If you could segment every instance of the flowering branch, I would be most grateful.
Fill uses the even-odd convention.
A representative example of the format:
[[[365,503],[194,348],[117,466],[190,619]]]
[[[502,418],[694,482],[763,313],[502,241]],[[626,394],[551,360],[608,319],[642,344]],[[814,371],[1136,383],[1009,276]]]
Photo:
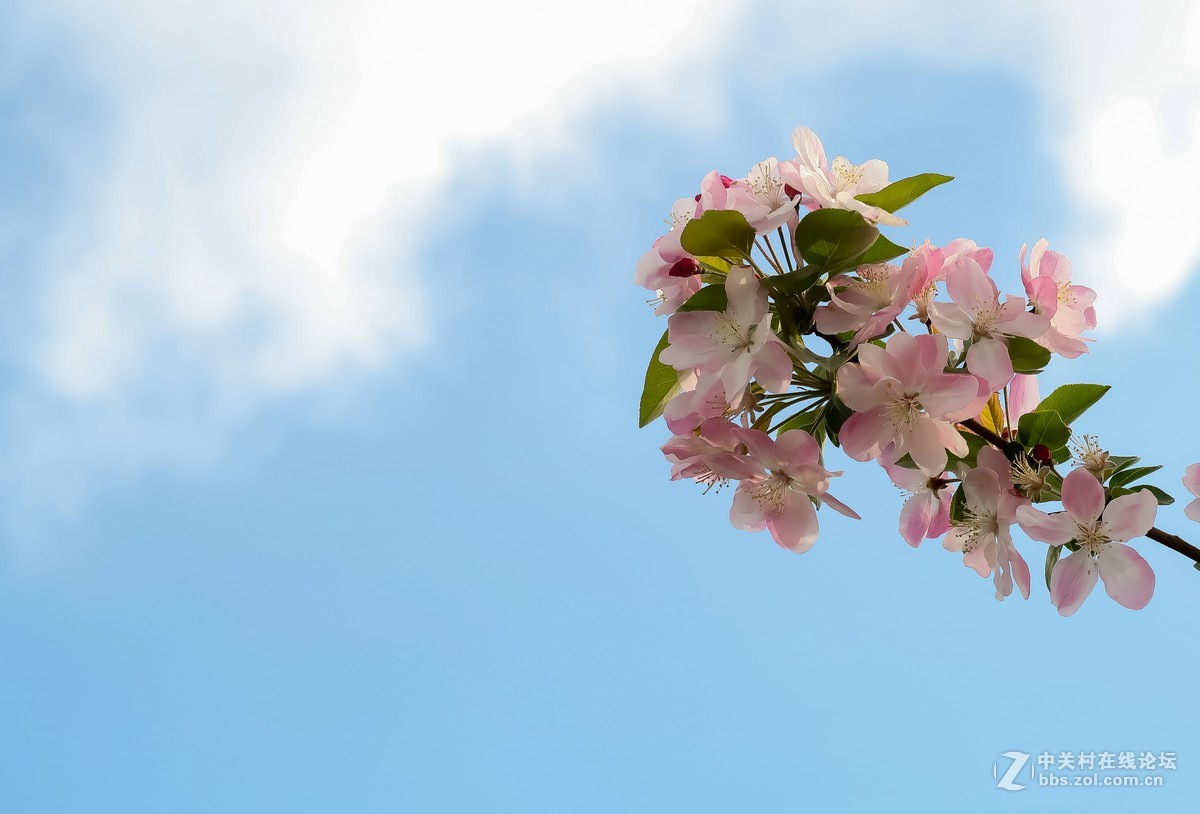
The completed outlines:
[[[1126,542],[1145,536],[1200,563],[1200,549],[1154,526],[1159,507],[1174,502],[1170,494],[1144,481],[1162,467],[1138,465],[1138,457],[1110,455],[1093,436],[1075,434],[1071,426],[1110,389],[1099,384],[1067,384],[1040,399],[1036,377],[1055,356],[1071,360],[1088,352],[1096,317],[1093,291],[1072,281],[1070,261],[1041,240],[1018,256],[1025,296],[1003,295],[990,274],[994,252],[965,238],[937,247],[927,241],[908,250],[881,234],[880,227],[908,225],[896,212],[951,177],[927,173],[888,183],[888,166],[877,159],[857,165],[840,156],[830,162],[817,135],[802,126],[793,133],[794,159],[767,158],[738,180],[712,171],[701,181],[699,194],[675,202],[670,228],[637,263],[635,282],[656,293],[656,312],[670,318],[648,366],[639,412],[642,426],[661,416],[674,436],[662,447],[675,479],[692,479],[711,489],[737,482],[729,519],[737,529],[768,530],[780,546],[802,553],[817,541],[819,506],[856,518],[858,514],[828,493],[831,481],[842,474],[824,468],[825,445],[837,446],[854,461],[876,461],[905,495],[898,531],[911,547],[936,538],[980,576],[992,578],[996,598],[1030,594],[1030,568],[1013,540],[1013,526],[1046,546],[1046,580],[1052,602],[1062,615],[1073,614],[1101,580],[1108,595],[1126,608],[1141,609],[1151,600],[1156,579],[1148,563]],[[1187,517],[1200,523],[1200,463],[1189,467],[1182,482],[1197,499],[1184,509]],[[1061,502],[1061,510],[1041,511],[1038,504]]]
[[[1145,536],[1187,557],[1200,566],[1200,548],[1190,543],[1178,536],[1164,531],[1155,527],[1151,527]],[[973,419],[968,419],[957,423],[980,436],[1007,455],[1010,459],[1014,456],[1010,453],[1014,446],[1012,442],[1005,441],[1002,437]],[[1020,450],[1020,445],[1016,444],[1016,449]]]

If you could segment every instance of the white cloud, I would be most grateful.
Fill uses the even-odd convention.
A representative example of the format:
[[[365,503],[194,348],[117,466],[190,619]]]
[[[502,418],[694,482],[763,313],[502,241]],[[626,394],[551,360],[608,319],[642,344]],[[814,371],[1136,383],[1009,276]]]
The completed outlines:
[[[16,77],[45,49],[72,50],[72,73],[101,112],[84,126],[97,129],[91,165],[62,150],[71,205],[40,234],[39,273],[16,356],[26,373],[6,402],[6,494],[17,506],[68,508],[102,485],[150,470],[202,464],[266,407],[293,394],[331,390],[419,349],[437,329],[432,297],[413,262],[421,248],[418,230],[445,195],[453,145],[510,139],[517,124],[548,118],[619,73],[639,71],[652,90],[689,53],[705,4],[618,2],[582,6],[553,2],[487,4],[363,2],[311,4],[234,0],[166,4],[128,0],[106,4],[60,3],[28,8],[12,40],[26,45],[0,69]]]
[[[852,44],[841,38],[809,39],[808,61],[830,67],[854,61],[857,54],[901,56],[945,67],[990,67],[1018,77],[1041,97],[1041,110],[1030,110],[1031,121],[1045,122],[1049,129],[1042,134],[1059,160],[1062,176],[1046,178],[1047,186],[1065,183],[1075,202],[1067,218],[1080,224],[1076,234],[1051,236],[1052,245],[1071,254],[1076,271],[1098,290],[1102,332],[1120,326],[1177,290],[1198,268],[1200,249],[1193,200],[1200,185],[1200,5],[1182,0],[1129,3],[1116,0],[1066,0],[1054,3],[1020,0],[998,3],[952,3],[941,0],[887,5],[867,0],[840,5],[839,18],[856,21]],[[792,6],[796,26],[807,12]]]

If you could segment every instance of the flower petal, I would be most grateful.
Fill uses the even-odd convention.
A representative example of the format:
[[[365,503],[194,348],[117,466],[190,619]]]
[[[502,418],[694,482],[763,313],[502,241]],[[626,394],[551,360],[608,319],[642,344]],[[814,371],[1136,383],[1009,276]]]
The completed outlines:
[[[1146,534],[1154,524],[1158,506],[1157,500],[1149,490],[1140,490],[1134,493],[1114,498],[1103,511],[1103,528],[1109,539],[1115,542],[1123,542]]]
[[[1061,491],[1063,505],[1069,515],[1081,526],[1090,524],[1099,518],[1104,509],[1105,503],[1104,488],[1097,479],[1089,470],[1080,468],[1073,471],[1065,477]]]
[[[735,493],[730,512],[730,522],[733,527],[741,530],[752,531],[762,530],[766,525],[766,513],[763,506],[754,498],[752,493],[757,484],[753,481],[743,481]]]
[[[1014,372],[1006,343],[997,339],[982,339],[971,346],[967,353],[967,369],[987,382],[993,391],[999,390],[1007,385],[1014,376]]]
[[[946,468],[948,456],[935,420],[925,416],[919,416],[913,424],[906,438],[908,451],[913,460],[925,474],[932,476],[942,473]]]
[[[1200,463],[1195,463],[1190,465],[1185,469],[1185,473],[1182,480],[1183,484],[1193,496],[1200,498]]]
[[[917,548],[929,530],[936,508],[937,501],[931,492],[923,492],[911,496],[902,507],[899,518],[899,531],[902,538],[912,547]]]
[[[1057,546],[1062,545],[1074,538],[1078,533],[1078,525],[1066,512],[1048,514],[1030,506],[1019,506],[1016,511],[1016,519],[1022,529],[1031,539]]]
[[[786,465],[797,466],[817,463],[820,455],[820,448],[813,436],[804,430],[794,429],[780,434],[777,438],[775,444],[775,453],[779,461]]]
[[[1098,556],[1100,577],[1109,596],[1124,607],[1133,610],[1139,610],[1145,607],[1152,597],[1155,585],[1155,575],[1150,566],[1140,554],[1131,547],[1120,543],[1112,543],[1102,548]]]
[[[807,495],[797,492],[790,492],[783,505],[782,510],[767,517],[767,525],[774,539],[780,546],[800,553],[808,550],[817,539],[818,522],[815,508]]]
[[[1027,563],[1020,553],[1011,544],[1009,539],[1008,548],[1010,567],[1013,579],[1023,598],[1027,600],[1030,595],[1030,571]]]
[[[920,403],[931,417],[940,419],[961,409],[978,397],[979,381],[975,376],[958,373],[948,374],[938,372],[929,378],[924,389],[920,392]]]
[[[821,495],[818,498],[822,504],[827,505],[839,513],[852,519],[861,520],[861,516],[849,506],[837,499],[827,492]]]
[[[1099,576],[1099,565],[1087,552],[1080,551],[1058,561],[1052,572],[1050,590],[1052,602],[1062,616],[1071,616],[1091,593]]]
[[[847,420],[839,432],[839,440],[845,453],[854,460],[865,461],[877,457],[882,447],[891,440],[888,430],[884,417],[884,412],[881,407],[865,412],[856,413]]]

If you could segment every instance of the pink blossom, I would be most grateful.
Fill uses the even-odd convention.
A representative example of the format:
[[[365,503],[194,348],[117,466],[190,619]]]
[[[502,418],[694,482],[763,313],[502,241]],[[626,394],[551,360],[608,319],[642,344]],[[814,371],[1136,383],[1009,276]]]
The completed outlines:
[[[702,213],[709,210],[718,210],[728,208],[728,190],[735,183],[732,179],[713,170],[702,179],[701,186],[701,192],[694,198],[697,204],[694,216],[698,217]]]
[[[742,481],[736,492],[730,514],[731,523],[736,528],[753,531],[768,528],[773,538],[780,546],[800,553],[806,551],[817,540],[818,524],[813,498],[847,516],[860,519],[854,511],[828,494],[829,480],[843,473],[827,471],[820,463],[820,446],[813,437],[803,430],[790,430],[783,433],[775,440],[765,433],[750,429],[738,429],[738,437],[747,447],[750,457],[761,467],[760,474]]]
[[[815,325],[818,331],[827,334],[837,334],[852,330],[856,332],[850,343],[850,348],[883,334],[889,324],[897,318],[911,300],[915,268],[882,263],[861,266],[856,269],[855,276],[839,275],[827,283],[831,303],[814,308]]]
[[[1186,489],[1196,498],[1185,507],[1185,515],[1193,521],[1200,522],[1200,462],[1187,467],[1182,482]]]
[[[947,290],[953,302],[949,303],[934,302],[929,308],[933,325],[939,332],[954,338],[972,341],[967,354],[967,369],[988,383],[992,390],[1000,389],[1009,383],[1014,373],[1007,346],[1007,337],[1016,336],[1035,339],[1045,332],[1049,322],[1048,317],[1026,312],[1023,298],[1009,296],[1001,303],[996,285],[972,257],[961,255],[947,273]]]
[[[721,485],[731,479],[751,478],[761,473],[763,468],[739,451],[741,443],[737,433],[737,427],[728,421],[720,418],[705,420],[699,427],[699,434],[689,433],[674,436],[662,446],[661,450],[672,465],[671,480],[689,478],[710,486]]]
[[[720,377],[711,373],[701,377],[693,370],[680,373],[680,392],[664,406],[663,416],[671,432],[680,435],[691,433],[705,420],[726,415],[730,409]]]
[[[902,268],[911,274],[910,286],[915,312],[914,318],[927,323],[929,319],[928,309],[937,293],[938,283],[944,279],[944,250],[935,247],[927,240],[913,251],[904,259]]]
[[[725,311],[689,311],[671,315],[668,325],[668,345],[659,356],[660,361],[679,370],[697,369],[702,377],[706,374],[718,375],[730,401],[735,402],[740,400],[751,378],[757,379],[764,389],[776,393],[785,391],[790,384],[793,366],[786,347],[771,330],[771,320],[766,291],[760,286],[753,270],[746,267],[737,267],[730,270],[725,285],[729,304]]]
[[[1040,394],[1036,375],[1016,374],[1008,386],[1007,406],[1008,410],[1008,420],[1011,426],[1015,428],[1022,416],[1035,410],[1040,403]]]
[[[679,228],[657,239],[653,247],[640,258],[635,269],[635,283],[658,294],[656,313],[660,315],[672,313],[702,287],[701,268],[698,262],[679,245]]]
[[[773,156],[753,166],[745,179],[735,181],[728,190],[727,208],[741,212],[759,235],[766,234],[786,224],[796,216],[801,196],[793,190],[789,192],[781,177],[778,160]]]
[[[840,429],[839,438],[844,451],[855,460],[867,460],[877,457],[888,444],[894,444],[896,456],[910,454],[916,464],[929,476],[942,472],[948,461],[947,450],[964,456],[969,448],[954,425],[956,416],[977,414],[987,396],[980,394],[979,380],[971,374],[946,374],[944,370],[949,356],[946,336],[897,333],[890,338],[885,349],[870,343],[858,348],[859,362],[842,365],[837,375],[837,394],[855,412]]]
[[[899,516],[899,531],[902,538],[912,547],[918,547],[923,539],[935,539],[942,536],[949,528],[949,519],[952,494],[946,472],[932,477],[919,471],[900,466],[882,456],[880,462],[892,483],[903,491],[907,496]]]
[[[798,154],[796,159],[780,164],[781,179],[789,186],[806,194],[810,208],[832,208],[856,211],[868,220],[887,225],[908,225],[906,221],[878,207],[867,205],[856,199],[858,195],[879,191],[888,185],[888,165],[884,162],[875,158],[856,166],[843,156],[836,157],[830,167],[821,141],[810,129],[800,126],[793,132],[793,144]]]
[[[1029,265],[1025,263],[1027,246],[1022,246],[1020,254],[1022,276],[1026,292],[1035,312],[1049,318],[1049,328],[1037,341],[1050,350],[1066,358],[1075,358],[1088,351],[1085,343],[1092,340],[1081,337],[1083,332],[1096,327],[1096,316],[1094,307],[1095,293],[1092,289],[1071,283],[1071,262],[1064,255],[1048,249],[1048,240],[1040,239],[1029,254]]]
[[[1051,576],[1051,601],[1064,617],[1073,614],[1092,591],[1098,578],[1103,581],[1108,595],[1127,609],[1141,609],[1150,601],[1155,585],[1154,573],[1139,553],[1123,542],[1147,534],[1154,524],[1158,503],[1151,492],[1143,490],[1115,498],[1106,505],[1104,487],[1087,469],[1076,469],[1064,478],[1061,494],[1065,512],[1048,514],[1029,506],[1018,508],[1017,519],[1022,529],[1033,539],[1058,547],[1074,539],[1080,549],[1057,562]]]
[[[941,250],[947,270],[956,266],[964,259],[973,260],[985,273],[989,272],[994,256],[992,249],[978,246],[975,241],[965,238],[957,238],[946,244]]]
[[[965,501],[964,517],[955,523],[943,543],[945,549],[963,553],[963,563],[981,576],[992,575],[997,599],[1010,595],[1015,582],[1023,597],[1028,599],[1030,590],[1030,572],[1026,562],[1014,546],[1010,527],[1016,522],[1018,508],[1029,504],[1029,500],[1017,494],[1011,487],[1009,462],[1002,452],[992,447],[985,447],[978,453],[978,466],[964,474],[962,485]]]

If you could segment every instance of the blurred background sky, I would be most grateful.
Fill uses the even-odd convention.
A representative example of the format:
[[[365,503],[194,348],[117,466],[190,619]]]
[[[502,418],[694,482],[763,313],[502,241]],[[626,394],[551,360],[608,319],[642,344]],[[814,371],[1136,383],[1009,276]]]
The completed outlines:
[[[658,2],[455,4],[231,2],[14,2],[0,19],[0,812],[830,811],[905,808],[936,811],[1193,810],[1200,783],[1194,688],[1200,577],[1179,555],[1143,541],[1159,587],[1145,611],[1127,612],[1098,591],[1072,619],[1059,618],[1040,583],[1041,546],[1022,543],[1035,575],[1032,599],[995,602],[991,586],[934,543],[911,551],[894,531],[901,497],[876,467],[850,464],[835,493],[865,515],[859,523],[822,511],[822,540],[802,557],[727,525],[728,498],[667,480],[662,425],[635,429],[644,362],[663,328],[631,281],[635,261],[661,231],[670,206],[712,168],[737,177],[765,156],[789,157],[792,127],[810,125],[834,154],[888,160],[894,178],[930,170],[958,177],[912,207],[898,243],[969,236],[996,249],[995,278],[1019,293],[1017,249],[1044,236],[1073,259],[1078,280],[1099,290],[1100,337],[1092,357],[1054,364],[1042,384],[1097,380],[1117,387],[1087,418],[1107,446],[1167,466],[1157,483],[1182,496],[1177,477],[1200,453],[1194,419],[1200,141],[1200,12],[1189,2],[769,3]],[[1005,751],[1176,751],[1163,789],[996,789],[991,768]],[[1179,505],[1162,510],[1159,524],[1196,538]]]

